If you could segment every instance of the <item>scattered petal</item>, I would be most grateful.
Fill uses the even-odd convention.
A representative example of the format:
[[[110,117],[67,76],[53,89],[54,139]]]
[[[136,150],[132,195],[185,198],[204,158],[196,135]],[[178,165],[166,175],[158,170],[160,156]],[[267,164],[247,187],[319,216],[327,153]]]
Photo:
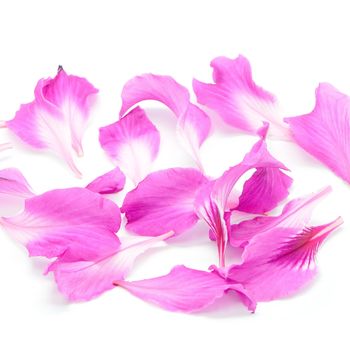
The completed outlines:
[[[14,168],[9,168],[7,169],[0,170],[0,193],[3,194],[21,198],[30,198],[34,195],[29,184],[23,175],[18,169]]]
[[[125,176],[117,166],[116,168],[97,178],[87,185],[86,188],[94,192],[101,194],[112,194],[117,193],[123,190],[125,183]]]

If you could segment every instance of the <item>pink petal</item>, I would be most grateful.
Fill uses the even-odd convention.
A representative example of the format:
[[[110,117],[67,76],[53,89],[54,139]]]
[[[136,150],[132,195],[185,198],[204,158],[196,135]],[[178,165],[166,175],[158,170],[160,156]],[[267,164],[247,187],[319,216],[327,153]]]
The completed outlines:
[[[82,155],[81,139],[87,123],[89,107],[89,97],[98,91],[85,79],[74,76],[67,75],[64,70],[60,68],[55,78],[41,79],[38,83],[35,89],[35,100],[27,104],[21,105],[20,109],[12,120],[6,122],[7,127],[19,137],[23,141],[33,147],[39,149],[50,149],[63,158],[77,176],[81,176],[80,171],[76,168],[73,159],[71,150],[72,146],[78,155]]]
[[[141,108],[137,107],[115,123],[100,129],[100,143],[102,147],[111,158],[116,161],[123,170],[133,181],[136,184],[144,178],[149,173],[152,164],[158,154],[160,141],[160,136],[159,132],[149,119]]]
[[[251,220],[243,221],[240,223],[231,226],[230,235],[230,244],[235,247],[244,246],[255,236],[276,228],[292,228],[296,230],[301,230],[307,223],[310,219],[313,210],[319,201],[321,199],[331,191],[330,186],[318,192],[311,194],[302,198],[295,199],[289,202],[285,205],[281,214],[277,216],[267,216],[257,217]]]
[[[174,233],[167,233],[158,237],[149,238],[137,237],[137,242],[134,237],[131,243],[127,241],[120,246],[113,254],[107,254],[99,259],[88,261],[67,261],[59,259],[49,267],[49,271],[53,272],[59,289],[70,301],[86,301],[91,299],[114,287],[113,282],[117,279],[124,279],[132,268],[137,257],[149,249],[161,245],[165,239],[171,237]]]
[[[9,168],[7,169],[0,170],[0,193],[3,194],[21,198],[30,198],[34,195],[29,184],[23,175],[18,169],[14,168]]]
[[[115,234],[119,229],[121,220],[119,208],[111,201],[86,189],[78,188],[70,188],[72,189],[54,190],[26,200],[24,212],[14,217],[0,219],[0,224],[6,229],[19,241],[26,246],[31,256],[43,256],[50,258],[64,255],[68,259],[91,259],[111,251],[115,251],[120,245],[119,240]]]
[[[127,82],[124,87],[122,93],[122,99],[123,103],[120,113],[122,117],[128,110],[136,104],[145,100],[155,100],[164,104],[169,107],[178,119],[178,130],[180,135],[185,141],[185,146],[187,150],[192,156],[199,166],[201,166],[199,155],[199,148],[208,136],[211,128],[211,123],[209,117],[200,109],[196,106],[190,103],[190,96],[188,90],[169,76],[165,76],[149,74],[146,74],[136,77]]]
[[[255,84],[252,78],[251,66],[248,60],[244,56],[239,56],[235,59],[231,59],[224,57],[215,58],[211,63],[213,70],[213,79],[215,84],[207,84],[194,80],[193,83],[193,88],[197,96],[198,102],[216,111],[228,125],[250,133],[256,133],[263,121],[271,123],[271,134],[283,138],[289,138],[289,133],[287,128],[283,121],[275,96]]]
[[[316,92],[316,104],[314,110],[308,114],[296,117],[284,119],[289,125],[295,140],[303,149],[325,164],[336,174],[349,183],[350,183],[350,146],[349,142],[350,132],[350,97],[341,93],[329,84],[320,84]]]
[[[94,192],[101,194],[111,194],[119,192],[123,190],[125,183],[125,176],[117,166],[116,168],[97,178],[87,185],[86,188]]]
[[[243,256],[243,264],[232,266],[229,270],[227,276],[230,280],[240,283],[249,291],[255,300],[260,301],[267,301],[287,296],[296,292],[313,278],[316,274],[315,259],[318,248],[330,233],[343,223],[343,219],[339,218],[334,221],[326,225],[298,230],[286,227],[282,228],[275,228],[259,235],[255,235],[246,247]]]
[[[140,235],[155,236],[171,231],[179,234],[191,228],[198,220],[194,210],[194,199],[199,188],[208,181],[204,175],[195,169],[189,168],[173,168],[155,172],[149,175],[139,184],[137,188],[127,194],[124,201],[121,211],[126,214],[127,222],[126,228],[130,231],[134,232]]]
[[[170,273],[164,276],[134,282],[116,281],[115,284],[124,288],[137,297],[171,311],[193,312],[201,310],[212,304],[218,299],[222,297],[226,291],[231,290],[237,291],[251,311],[255,311],[255,303],[250,298],[243,287],[241,285],[227,282],[222,278],[212,273],[188,268],[182,265],[173,268]]]

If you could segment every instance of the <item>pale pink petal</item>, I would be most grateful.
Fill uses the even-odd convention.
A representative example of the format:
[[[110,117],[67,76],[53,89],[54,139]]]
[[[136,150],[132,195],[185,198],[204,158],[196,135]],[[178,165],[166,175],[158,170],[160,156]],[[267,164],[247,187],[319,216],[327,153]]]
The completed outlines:
[[[86,301],[91,299],[114,287],[113,281],[124,279],[128,274],[132,268],[137,257],[149,249],[163,245],[163,241],[173,235],[173,233],[167,233],[158,237],[147,238],[141,237],[133,238],[130,243],[129,240],[122,241],[122,245],[113,253],[108,253],[100,258],[89,261],[68,261],[65,259],[61,260],[60,258],[49,267],[49,272],[53,272],[59,289],[70,301]]]
[[[350,181],[350,97],[336,90],[331,84],[320,84],[316,92],[316,104],[314,109],[311,113],[296,117],[284,119],[289,125],[295,141],[305,150],[327,166],[336,174],[349,183]]]
[[[281,214],[277,216],[265,216],[257,217],[251,220],[241,221],[243,222],[231,226],[230,235],[230,244],[236,247],[245,246],[255,235],[263,233],[276,228],[291,228],[297,230],[301,230],[307,223],[310,219],[313,209],[321,199],[331,191],[330,186],[320,191],[301,198],[295,199],[289,202],[285,205]]]
[[[239,56],[235,59],[231,59],[224,57],[215,58],[212,62],[214,84],[207,84],[194,80],[193,83],[193,88],[197,96],[198,102],[212,109],[218,113],[227,124],[238,129],[251,133],[255,133],[261,126],[262,122],[269,122],[271,125],[271,135],[284,139],[289,139],[289,133],[286,125],[283,121],[283,117],[277,103],[275,96],[255,84],[252,78],[252,74],[249,61],[244,56]]]
[[[208,136],[211,128],[211,123],[209,117],[200,109],[190,102],[190,96],[188,90],[169,76],[165,76],[149,74],[145,74],[136,77],[127,82],[124,87],[122,93],[122,99],[123,103],[120,113],[121,117],[132,107],[136,104],[145,100],[156,100],[166,105],[174,113],[178,120],[178,131],[180,135],[185,141],[186,150],[190,153],[199,166],[201,167],[199,156],[199,148]]]
[[[116,281],[115,284],[124,288],[137,297],[171,311],[192,312],[199,311],[214,303],[218,299],[222,297],[226,291],[231,290],[237,291],[251,312],[255,310],[255,303],[249,296],[242,285],[228,282],[216,274],[204,271],[196,270],[181,265],[173,268],[167,275],[159,277],[138,281],[129,282],[125,281]]]
[[[26,200],[23,212],[16,216],[8,218],[1,218],[0,223],[13,237],[26,246],[31,256],[43,256],[50,258],[64,255],[68,259],[91,259],[111,251],[115,251],[120,245],[119,240],[115,234],[119,229],[121,220],[118,206],[111,201],[89,190],[80,188],[70,188],[72,189],[54,190]]]
[[[21,198],[30,198],[34,195],[29,184],[23,175],[18,169],[14,168],[8,168],[6,169],[0,170],[0,194],[8,195]]]
[[[140,181],[150,172],[152,164],[158,154],[160,141],[160,133],[148,118],[144,111],[140,108],[136,107],[121,119],[115,123],[100,129],[100,143],[103,148],[111,159],[115,160],[117,163],[132,181],[136,184]]]
[[[235,265],[230,268],[227,274],[228,279],[237,283],[241,283],[251,294],[256,301],[267,301],[284,297],[295,293],[312,279],[316,273],[315,258],[318,248],[330,233],[343,223],[343,219],[339,218],[334,221],[325,225],[297,230],[287,227],[275,228],[259,235],[255,235],[246,247],[242,257],[243,263],[239,265]]]
[[[127,222],[126,228],[130,231],[134,232],[140,235],[155,236],[171,231],[180,234],[190,228],[199,220],[194,210],[194,201],[196,194],[200,187],[208,181],[204,175],[195,169],[189,168],[173,168],[154,172],[149,175],[139,184],[137,188],[127,194],[124,201],[121,211],[126,214]]]
[[[87,185],[86,188],[94,192],[101,194],[111,194],[119,192],[123,190],[125,183],[125,176],[117,166],[116,168],[97,178]]]

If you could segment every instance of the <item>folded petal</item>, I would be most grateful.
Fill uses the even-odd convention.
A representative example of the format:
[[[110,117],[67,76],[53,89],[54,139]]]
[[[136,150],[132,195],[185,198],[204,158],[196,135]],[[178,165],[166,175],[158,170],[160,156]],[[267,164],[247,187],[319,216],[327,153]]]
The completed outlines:
[[[214,84],[207,84],[194,80],[193,83],[193,88],[197,96],[198,102],[216,111],[227,124],[238,129],[251,133],[256,133],[263,121],[271,123],[271,130],[270,134],[284,139],[289,137],[289,133],[285,123],[283,122],[282,115],[277,103],[275,96],[255,84],[252,78],[251,66],[248,60],[244,57],[240,55],[235,59],[231,59],[224,57],[215,58],[211,63],[213,70],[213,76]]]
[[[136,107],[125,116],[115,123],[107,126],[100,129],[100,143],[102,147],[111,159],[115,160],[127,175],[136,184],[140,181],[150,172],[152,163],[158,155],[160,140],[160,133],[148,118],[144,111],[140,108]]]
[[[116,281],[115,284],[124,288],[137,297],[171,311],[192,312],[199,311],[214,303],[218,299],[222,297],[227,290],[236,290],[251,311],[255,311],[255,304],[246,292],[242,285],[228,282],[219,276],[209,272],[191,269],[181,265],[175,267],[165,276],[138,281],[129,282],[125,281]]]
[[[34,195],[29,184],[23,175],[18,169],[14,168],[8,168],[6,169],[0,170],[0,193],[3,194],[21,198],[30,198]]]
[[[287,296],[296,292],[313,278],[316,274],[315,257],[319,247],[328,235],[344,222],[339,218],[325,225],[297,230],[293,228],[275,228],[261,234],[255,235],[246,247],[242,257],[244,262],[240,265],[235,265],[230,268],[227,275],[228,279],[235,282],[240,283],[248,290],[256,301],[267,301]]]
[[[330,168],[336,174],[344,180],[350,183],[350,145],[349,141],[350,135],[350,97],[341,93],[331,85],[325,83],[319,85],[316,91],[316,104],[314,109],[311,113],[296,117],[284,119],[289,125],[295,141],[306,151]]]
[[[195,169],[189,168],[173,168],[154,172],[149,175],[139,184],[137,188],[127,194],[124,201],[121,211],[126,214],[127,222],[126,228],[131,231],[141,235],[156,236],[171,231],[180,234],[193,226],[199,220],[194,209],[194,201],[196,194],[200,187],[208,181],[206,177],[200,172]]]
[[[26,246],[31,256],[43,256],[49,258],[61,256],[71,259],[91,259],[115,250],[119,247],[120,243],[115,233],[119,230],[121,220],[118,206],[111,201],[89,190],[80,188],[70,188],[72,189],[54,190],[26,200],[23,212],[13,217],[0,219],[0,224],[12,234],[12,236]]]
[[[111,194],[119,192],[123,190],[125,183],[125,176],[117,166],[116,168],[97,178],[87,185],[86,188],[94,192],[101,194]]]
[[[178,120],[178,131],[180,135],[185,141],[186,150],[190,153],[200,167],[199,150],[200,146],[208,136],[211,128],[211,123],[209,117],[200,109],[196,106],[190,103],[190,96],[188,90],[169,76],[165,76],[149,74],[145,74],[136,77],[127,82],[124,87],[122,93],[122,99],[123,103],[120,113],[121,117],[134,105],[145,100],[156,100],[166,105],[174,113]]]
[[[38,83],[35,89],[35,100],[30,103],[22,105],[12,120],[6,122],[6,126],[20,138],[24,142],[37,149],[49,149],[63,158],[77,176],[81,176],[80,171],[76,168],[73,159],[71,150],[72,146],[79,156],[82,152],[81,139],[86,126],[90,104],[89,97],[98,91],[85,79],[70,75],[67,75],[63,69],[60,68],[55,78],[41,79]]]
[[[121,245],[113,254],[107,254],[99,259],[88,261],[69,261],[60,258],[49,267],[49,272],[53,272],[59,289],[70,301],[86,301],[91,299],[114,287],[113,282],[116,280],[121,280],[125,278],[132,268],[137,257],[149,249],[155,247],[162,245],[163,241],[173,235],[172,231],[158,237],[147,238],[141,237],[134,238],[130,243],[127,239]]]

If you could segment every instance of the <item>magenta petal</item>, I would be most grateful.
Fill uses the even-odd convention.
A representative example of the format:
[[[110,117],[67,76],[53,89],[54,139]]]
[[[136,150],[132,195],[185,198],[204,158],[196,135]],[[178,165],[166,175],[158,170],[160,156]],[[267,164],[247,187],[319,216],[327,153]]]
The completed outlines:
[[[319,247],[327,236],[340,225],[344,222],[339,218],[334,221],[325,225],[297,230],[286,227],[275,228],[259,235],[255,235],[246,247],[243,256],[243,264],[232,266],[229,270],[227,277],[231,280],[243,284],[256,301],[267,301],[287,296],[296,292],[313,278],[316,274],[315,259],[316,254]]]
[[[160,133],[148,118],[144,111],[140,108],[136,107],[117,122],[108,126],[104,127],[100,129],[100,143],[103,148],[111,159],[115,160],[127,175],[136,184],[144,178],[149,173],[152,164],[158,154],[160,141]]]
[[[172,110],[178,120],[178,130],[180,135],[185,141],[185,146],[187,150],[193,157],[200,167],[199,150],[200,146],[208,136],[211,128],[211,123],[209,117],[200,109],[196,106],[190,103],[190,96],[188,90],[169,76],[165,76],[149,74],[145,74],[136,77],[127,82],[123,88],[122,97],[123,104],[120,113],[121,117],[132,107],[136,104],[145,100],[155,100],[164,104]]]
[[[6,169],[0,170],[0,193],[3,194],[21,198],[29,198],[34,196],[30,186],[27,181],[23,175],[18,169],[14,168],[10,168]]]
[[[289,125],[295,140],[302,148],[330,168],[333,172],[350,184],[350,146],[349,142],[350,134],[350,97],[336,90],[331,84],[320,84],[316,92],[316,104],[314,110],[308,114],[296,117],[284,119]]]
[[[24,212],[14,217],[0,219],[1,225],[11,233],[13,237],[25,245],[31,256],[44,256],[50,258],[64,255],[68,259],[90,259],[115,250],[120,246],[119,240],[115,234],[119,229],[121,220],[119,208],[111,201],[86,189],[77,188],[54,190],[26,200]]]
[[[213,273],[188,268],[181,265],[173,268],[170,273],[164,276],[138,281],[129,282],[125,281],[116,281],[115,284],[124,288],[137,297],[171,311],[192,312],[198,311],[203,309],[210,305],[223,296],[226,291],[231,290],[235,290],[246,298],[247,305],[252,312],[255,308],[255,304],[250,298],[243,287],[238,284],[226,282],[224,279]]]
[[[286,125],[283,121],[275,96],[255,84],[252,78],[251,66],[248,60],[242,55],[235,59],[231,59],[224,57],[215,58],[211,63],[213,70],[213,77],[215,84],[207,84],[194,80],[193,83],[193,88],[197,96],[198,102],[212,109],[218,113],[226,123],[238,129],[251,133],[255,133],[260,127],[263,122],[269,122],[271,126],[271,134],[283,138],[289,138],[289,133]]]
[[[174,233],[167,233],[161,236],[150,238],[138,237],[130,242],[126,240],[117,250],[112,253],[108,253],[100,258],[88,261],[70,261],[58,259],[49,267],[49,272],[53,272],[59,289],[70,301],[86,301],[96,297],[104,292],[114,288],[113,282],[117,279],[124,279],[132,268],[137,257],[149,249],[162,245],[164,240],[172,236]]]
[[[189,168],[173,168],[154,172],[149,175],[139,184],[137,188],[127,194],[124,201],[121,211],[125,213],[128,222],[125,228],[140,235],[155,236],[171,231],[173,231],[177,234],[184,232],[195,224],[199,220],[194,210],[194,201],[196,194],[200,187],[208,181],[204,175],[195,169]]]
[[[117,166],[116,168],[97,178],[87,185],[86,188],[94,192],[101,194],[110,194],[117,193],[123,190],[125,183],[125,176]]]

